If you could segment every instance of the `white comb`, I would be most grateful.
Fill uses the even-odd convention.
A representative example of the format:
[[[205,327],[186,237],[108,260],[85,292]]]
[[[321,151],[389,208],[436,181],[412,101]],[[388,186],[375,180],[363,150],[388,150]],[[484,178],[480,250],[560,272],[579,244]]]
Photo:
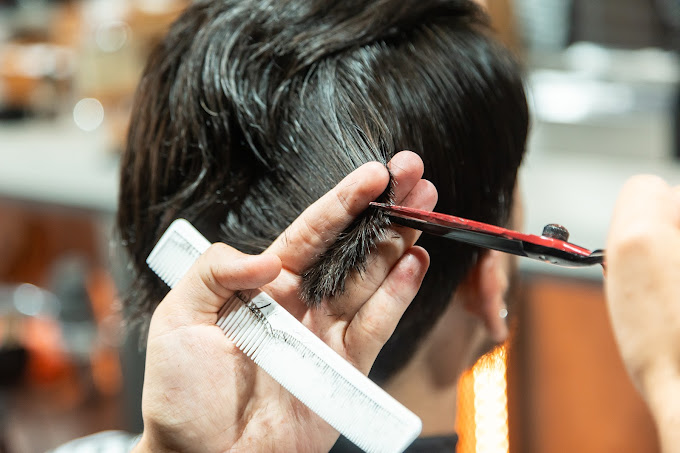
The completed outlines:
[[[413,442],[423,428],[421,420],[345,360],[264,292],[260,292],[251,299],[238,295],[228,300],[218,314],[217,324],[235,345],[282,386],[339,432],[366,452],[385,453],[401,452]],[[210,243],[187,220],[179,219],[172,223],[147,258],[147,264],[171,289],[180,280],[200,255],[209,247]]]

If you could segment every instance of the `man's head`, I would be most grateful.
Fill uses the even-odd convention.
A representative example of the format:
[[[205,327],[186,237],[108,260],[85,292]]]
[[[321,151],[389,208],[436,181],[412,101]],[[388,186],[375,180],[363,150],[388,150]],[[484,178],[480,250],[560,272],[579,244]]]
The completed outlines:
[[[260,253],[308,206],[359,165],[374,160],[385,162],[398,151],[409,148],[423,157],[426,177],[439,191],[438,211],[500,225],[507,221],[518,167],[523,154],[528,124],[528,113],[519,70],[510,57],[489,38],[485,17],[473,3],[465,0],[343,0],[213,0],[195,2],[177,22],[150,59],[137,94],[122,172],[118,225],[125,246],[131,255],[135,280],[130,298],[132,317],[146,320],[166,291],[143,262],[172,219],[186,217],[212,241],[223,241],[247,253]],[[456,288],[476,262],[479,252],[472,247],[423,236],[419,242],[431,254],[431,266],[419,293],[376,362],[372,373],[379,381],[389,377],[405,363],[449,303]],[[305,275],[304,293],[310,305],[338,294],[351,271],[366,265],[366,257],[388,223],[385,217],[366,211]]]

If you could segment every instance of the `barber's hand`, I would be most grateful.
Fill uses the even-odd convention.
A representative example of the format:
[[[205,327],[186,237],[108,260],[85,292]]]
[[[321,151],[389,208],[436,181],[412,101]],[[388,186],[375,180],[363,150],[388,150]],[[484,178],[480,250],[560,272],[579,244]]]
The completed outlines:
[[[649,405],[658,426],[664,453],[680,451],[680,188],[672,188],[660,179],[652,176],[640,176],[632,179],[624,186],[614,212],[607,245],[607,272],[606,287],[609,310],[616,339],[625,364],[633,381]]]
[[[379,163],[369,163],[356,170],[308,209],[260,256],[247,256],[223,244],[212,245],[198,260],[188,273],[159,305],[152,318],[148,341],[143,400],[144,432],[136,451],[229,452],[305,452],[328,451],[339,434],[296,399],[240,352],[215,324],[218,310],[235,291],[261,287],[342,356],[366,374],[422,282],[429,260],[425,250],[413,246],[419,234],[413,230],[397,227],[369,258],[369,266],[362,278],[348,278],[346,291],[331,307],[325,300],[319,309],[308,309],[298,298],[301,274],[368,205],[383,192],[388,182],[388,171]],[[401,152],[392,159],[389,166],[396,179],[396,202],[418,208],[433,209],[437,196],[433,185],[422,178],[423,164],[415,153]]]

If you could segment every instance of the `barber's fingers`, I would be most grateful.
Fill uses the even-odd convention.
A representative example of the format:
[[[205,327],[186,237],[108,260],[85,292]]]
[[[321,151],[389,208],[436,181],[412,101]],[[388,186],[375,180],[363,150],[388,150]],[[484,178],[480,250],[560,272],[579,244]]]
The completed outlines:
[[[398,260],[382,284],[368,301],[361,307],[347,327],[344,339],[345,355],[361,372],[368,373],[378,353],[392,334],[403,314],[417,293],[429,265],[429,256],[425,250],[420,247],[412,247]]]
[[[396,154],[388,163],[388,167],[394,179],[394,184],[393,188],[394,194],[394,199],[396,204],[402,204],[404,200],[416,185],[422,177],[424,172],[424,165],[421,158],[416,154],[410,151],[403,151]]]
[[[633,234],[647,234],[661,226],[667,225],[673,227],[680,227],[680,202],[679,189],[672,189],[665,181],[658,177],[650,175],[641,175],[634,177],[627,181],[621,191],[615,207],[610,230],[609,239],[617,241]]]
[[[284,267],[294,273],[300,274],[309,267],[319,255],[335,242],[337,235],[347,228],[354,218],[367,208],[369,203],[379,197],[385,189],[389,181],[389,173],[384,166],[376,162],[365,164],[343,179],[338,185],[303,212],[272,244],[265,253],[273,253],[280,257]],[[400,165],[400,176],[396,180],[397,190],[409,192],[422,175],[422,161],[415,153],[403,152],[392,158],[398,160]]]
[[[340,232],[344,230],[351,222],[362,211],[386,189],[389,179],[389,174],[384,166],[376,162],[372,162],[363,165],[342,180],[338,185],[309,207],[277,238],[265,252],[275,254],[280,257],[284,267],[294,273],[301,274],[319,254],[326,250]]]
[[[678,188],[673,189],[663,180],[655,176],[642,175],[631,178],[624,186],[616,203],[607,240],[607,279],[606,283],[610,301],[614,303],[625,300],[627,297],[619,297],[623,291],[647,291],[653,289],[661,289],[660,278],[672,271],[678,272],[673,267],[680,258],[677,251],[680,247],[680,198]],[[652,286],[646,288],[647,283]]]
[[[387,238],[379,242],[376,250],[372,251],[368,258],[366,271],[362,272],[354,272],[347,284],[345,293],[333,300],[333,307],[341,313],[346,319],[350,319],[367,299],[376,291],[387,277],[396,262],[401,258],[404,253],[414,245],[421,233],[420,231],[405,227],[394,225],[387,234]],[[433,184],[426,180],[420,180],[404,198],[396,202],[417,209],[429,210],[433,209],[437,201],[437,191]]]
[[[614,210],[607,240],[607,259],[608,275],[617,270],[617,266],[621,264],[628,269],[634,264],[628,262],[635,259],[642,253],[664,253],[669,250],[663,244],[669,241],[677,240],[680,233],[680,198],[678,189],[672,189],[663,179],[650,175],[641,175],[632,178],[625,184],[621,191]],[[647,261],[643,264],[648,266],[654,263]]]
[[[162,312],[164,319],[175,327],[200,323],[215,323],[215,314],[236,291],[259,288],[275,279],[281,271],[281,261],[274,255],[246,255],[225,244],[219,243],[211,245],[198,259],[176,286],[170,291],[156,310]]]
[[[646,375],[669,358],[677,361],[677,346],[680,342],[680,254],[680,190],[672,188],[661,179],[651,176],[637,176],[627,182],[621,192],[615,208],[607,242],[607,277],[605,281],[608,307],[613,331],[626,366],[635,383],[640,386]]]
[[[615,333],[622,347],[624,356],[636,356],[627,351],[629,344],[627,337],[632,332],[639,336],[644,334],[646,328],[656,331],[673,317],[674,310],[666,310],[666,304],[674,303],[680,293],[680,253],[680,202],[677,189],[673,189],[659,177],[643,175],[632,178],[626,183],[620,193],[612,218],[606,249],[607,269],[606,289],[608,305]]]
[[[396,183],[394,189],[394,198],[395,204],[426,210],[433,210],[438,198],[437,189],[429,180],[420,179],[424,171],[422,160],[414,153],[406,150],[394,156],[388,165]],[[372,253],[367,271],[368,280],[380,282],[385,278],[389,270],[403,254],[408,249],[416,242],[421,233],[420,231],[394,224],[387,240],[379,244],[377,253]],[[378,285],[373,286],[374,290]]]

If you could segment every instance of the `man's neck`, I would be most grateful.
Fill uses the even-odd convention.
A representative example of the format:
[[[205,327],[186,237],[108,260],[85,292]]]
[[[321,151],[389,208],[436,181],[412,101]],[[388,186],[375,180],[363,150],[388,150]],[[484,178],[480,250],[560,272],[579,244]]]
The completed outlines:
[[[472,360],[470,356],[477,337],[483,335],[479,323],[464,310],[459,303],[453,302],[435,326],[432,332],[424,341],[408,364],[385,385],[385,390],[420,417],[423,422],[423,430],[421,436],[447,435],[455,432],[456,421],[458,380],[463,371],[467,368]]]
[[[438,387],[433,385],[426,373],[421,370],[405,370],[386,385],[386,390],[399,401],[420,417],[423,423],[423,429],[421,436],[449,435],[455,432],[457,401],[457,384],[447,387]]]

